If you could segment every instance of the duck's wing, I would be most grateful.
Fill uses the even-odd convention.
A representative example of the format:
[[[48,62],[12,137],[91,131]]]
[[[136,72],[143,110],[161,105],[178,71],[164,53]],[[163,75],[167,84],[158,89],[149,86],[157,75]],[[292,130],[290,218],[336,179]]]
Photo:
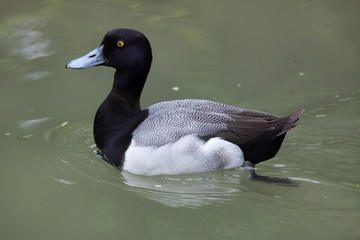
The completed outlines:
[[[162,102],[148,107],[149,115],[137,128],[133,133],[133,140],[138,144],[144,146],[159,146],[174,142],[187,135],[194,135],[204,139],[209,139],[213,137],[219,137],[239,145],[247,142],[266,132],[273,132],[274,137],[280,135],[295,126],[298,116],[293,118],[292,123],[286,124],[287,120],[274,115],[256,111],[240,108],[205,100],[176,100],[174,101]]]

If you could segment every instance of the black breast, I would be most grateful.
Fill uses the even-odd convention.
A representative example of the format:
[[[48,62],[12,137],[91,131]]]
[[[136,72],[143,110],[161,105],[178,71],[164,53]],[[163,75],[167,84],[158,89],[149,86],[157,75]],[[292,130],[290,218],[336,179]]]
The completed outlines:
[[[94,121],[94,138],[97,146],[102,152],[107,161],[114,166],[118,168],[121,168],[124,161],[124,154],[130,144],[132,137],[132,133],[142,121],[146,119],[148,115],[148,110],[138,110],[133,108],[125,107],[120,101],[110,94],[101,105],[98,109]]]

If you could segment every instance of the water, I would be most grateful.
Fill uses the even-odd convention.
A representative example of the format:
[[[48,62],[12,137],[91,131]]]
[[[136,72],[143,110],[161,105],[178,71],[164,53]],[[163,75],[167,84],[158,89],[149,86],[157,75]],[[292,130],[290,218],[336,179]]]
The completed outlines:
[[[0,93],[1,97],[0,140],[1,153],[0,170],[0,239],[251,239],[359,239],[360,208],[359,111],[360,22],[358,1],[209,1],[154,1],[150,3],[138,1],[3,1],[0,17]],[[92,137],[92,124],[94,113],[110,89],[112,83],[113,69],[101,67],[81,71],[65,70],[65,63],[86,53],[98,45],[106,31],[119,27],[135,28],[145,33],[153,45],[154,61],[142,98],[142,107],[164,100],[187,98],[202,98],[283,115],[293,112],[301,108],[306,110],[297,127],[289,133],[279,154],[272,160],[258,165],[258,174],[293,178],[301,184],[297,187],[289,187],[249,181],[245,169],[184,175],[143,177],[116,170],[98,158]]]

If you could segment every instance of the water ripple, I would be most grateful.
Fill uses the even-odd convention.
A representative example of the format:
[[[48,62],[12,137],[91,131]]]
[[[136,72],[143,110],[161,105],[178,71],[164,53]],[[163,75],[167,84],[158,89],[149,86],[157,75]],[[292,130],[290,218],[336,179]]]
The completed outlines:
[[[56,52],[50,48],[51,41],[48,39],[46,39],[46,34],[40,30],[46,26],[46,19],[39,17],[33,17],[16,25],[11,27],[12,32],[10,30],[7,37],[8,41],[7,42],[9,46],[8,48],[10,55],[21,56],[27,61],[42,57],[46,57],[55,54]]]

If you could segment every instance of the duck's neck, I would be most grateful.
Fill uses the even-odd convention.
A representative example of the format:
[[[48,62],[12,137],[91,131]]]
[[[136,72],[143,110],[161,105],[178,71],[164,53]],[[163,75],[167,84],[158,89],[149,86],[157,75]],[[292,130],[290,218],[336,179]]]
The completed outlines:
[[[140,96],[142,91],[148,74],[148,70],[146,71],[139,69],[128,69],[124,71],[120,70],[116,70],[112,90],[110,94],[111,95],[121,101],[121,105],[125,108],[131,110],[140,110]]]
[[[124,160],[124,154],[131,141],[131,134],[136,128],[148,115],[148,110],[140,110],[140,96],[145,83],[148,71],[122,71],[116,70],[113,87],[108,97],[104,101],[97,111],[94,122],[94,136],[96,144],[106,157],[108,162],[117,167],[121,167]]]

